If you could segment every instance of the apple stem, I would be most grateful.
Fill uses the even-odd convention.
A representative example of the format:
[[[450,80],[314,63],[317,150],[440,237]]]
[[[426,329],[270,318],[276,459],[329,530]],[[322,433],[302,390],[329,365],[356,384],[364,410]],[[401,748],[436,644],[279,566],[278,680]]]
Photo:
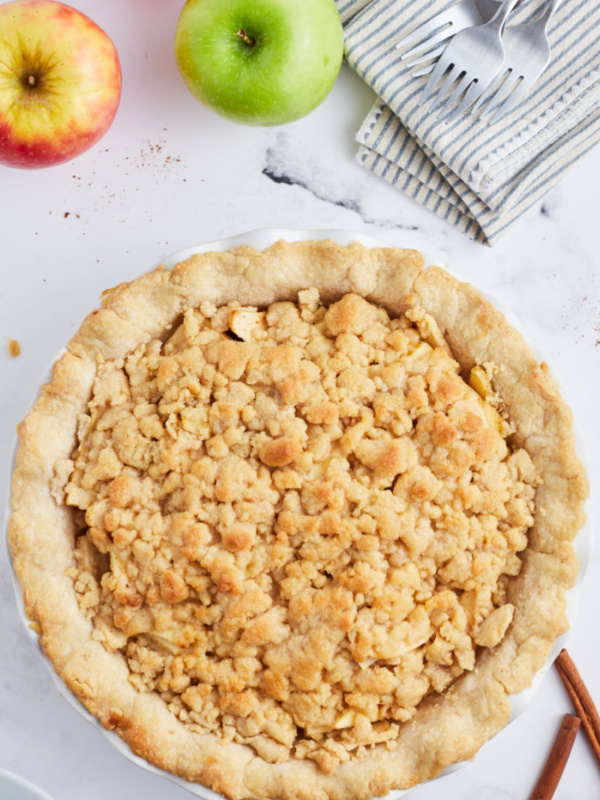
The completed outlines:
[[[28,83],[31,87],[35,86],[36,80],[34,75],[29,75],[28,79]]]
[[[247,45],[252,46],[255,44],[255,40],[249,36],[247,34],[245,30],[244,29],[240,29],[239,31],[238,29],[238,34]]]

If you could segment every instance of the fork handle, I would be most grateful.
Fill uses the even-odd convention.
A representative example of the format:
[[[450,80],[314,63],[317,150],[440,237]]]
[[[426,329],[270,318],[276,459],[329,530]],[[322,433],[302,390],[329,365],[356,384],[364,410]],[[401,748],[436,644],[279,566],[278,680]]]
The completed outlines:
[[[492,18],[487,24],[491,28],[497,29],[501,33],[508,17],[516,5],[519,0],[504,0]]]
[[[549,0],[542,9],[539,17],[544,19],[546,24],[547,24],[561,4],[563,0]]]

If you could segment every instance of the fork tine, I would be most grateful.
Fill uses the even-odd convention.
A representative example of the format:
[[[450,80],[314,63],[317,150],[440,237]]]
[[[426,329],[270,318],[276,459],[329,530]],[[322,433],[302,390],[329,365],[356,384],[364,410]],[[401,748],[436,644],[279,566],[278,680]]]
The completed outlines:
[[[446,11],[439,14],[419,26],[395,45],[397,50],[407,45],[420,39],[425,39],[431,33],[436,31],[443,26],[446,26],[452,22],[452,18],[451,9],[447,9]]]
[[[494,98],[498,98],[502,91],[510,85],[511,72],[502,70],[494,79],[476,101],[471,111],[473,115],[489,101],[491,101],[481,116],[485,116],[489,111],[494,100]]]
[[[434,50],[430,51],[408,64],[407,67],[411,69],[419,65],[438,58],[444,51],[446,46],[446,42],[444,42],[443,46],[439,47]],[[427,74],[433,70],[433,64],[427,70],[416,73],[412,73],[414,77],[419,77],[420,75]]]
[[[474,89],[476,90],[476,83],[468,74],[464,74],[448,100],[437,118],[449,123],[455,117],[462,113],[461,108],[465,103],[470,92]],[[458,98],[466,88],[467,90],[465,97],[457,109],[453,112],[452,107]],[[473,102],[470,99],[465,107],[467,107]]]
[[[459,80],[459,87],[467,76],[463,74],[463,70],[457,66],[453,66],[446,76],[433,101],[430,107],[430,111],[437,107],[446,97],[452,90],[456,81]],[[452,93],[451,98],[454,102],[456,95],[456,89]]]
[[[435,46],[450,39],[456,32],[456,26],[452,25],[453,26],[445,26],[440,30],[410,49],[401,55],[401,59],[404,60],[420,55],[425,50],[430,50]]]
[[[488,124],[492,124],[497,121],[515,107],[529,90],[535,81],[530,81],[522,80],[511,93],[506,96],[496,110],[493,116],[488,122]]]
[[[440,59],[435,66],[421,95],[418,105],[419,107],[426,103],[436,92],[437,84],[444,75],[449,66]],[[449,74],[443,85],[443,86],[447,92],[448,84],[448,80],[455,71],[455,67],[453,65]],[[437,92],[437,103],[441,100],[443,93],[441,95],[441,88]]]

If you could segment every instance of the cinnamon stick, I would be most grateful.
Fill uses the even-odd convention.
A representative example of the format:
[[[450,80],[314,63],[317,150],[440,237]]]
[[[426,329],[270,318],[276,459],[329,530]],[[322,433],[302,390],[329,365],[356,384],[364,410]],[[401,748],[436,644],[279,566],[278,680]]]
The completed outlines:
[[[561,725],[543,770],[532,794],[529,800],[550,800],[553,796],[567,762],[581,722],[579,717],[569,714],[565,714]]]
[[[592,699],[576,667],[567,650],[563,649],[555,661],[558,673],[570,698],[576,712],[580,719],[585,732],[589,739],[593,751],[600,763],[600,717]]]

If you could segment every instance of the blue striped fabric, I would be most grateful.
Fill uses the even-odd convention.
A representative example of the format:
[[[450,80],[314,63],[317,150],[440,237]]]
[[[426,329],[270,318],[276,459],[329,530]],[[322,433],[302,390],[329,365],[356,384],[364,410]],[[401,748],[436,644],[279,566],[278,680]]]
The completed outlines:
[[[537,202],[600,138],[600,2],[596,0],[564,0],[548,27],[552,51],[551,63],[527,96],[510,113],[491,125],[469,114],[448,124],[417,104],[428,77],[414,78],[394,45],[419,25],[450,6],[456,0],[335,0],[345,28],[345,47],[347,62],[375,91],[379,97],[357,136],[360,146],[357,157],[360,163],[445,219],[475,240],[492,245],[529,207]],[[542,5],[544,0],[523,0],[511,18],[511,24],[531,20]]]

